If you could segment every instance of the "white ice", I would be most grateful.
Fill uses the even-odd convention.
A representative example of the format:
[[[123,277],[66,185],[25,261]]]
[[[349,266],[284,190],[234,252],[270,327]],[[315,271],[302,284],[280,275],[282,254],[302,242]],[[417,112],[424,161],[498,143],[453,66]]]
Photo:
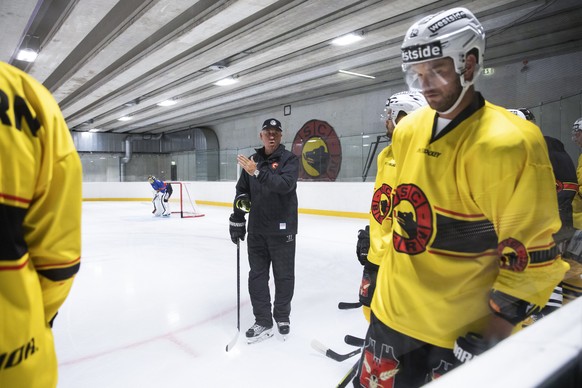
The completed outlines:
[[[226,207],[202,206],[205,217],[182,219],[174,215],[169,218],[156,218],[151,214],[152,206],[150,202],[88,202],[83,205],[83,240],[82,265],[73,287],[55,322],[54,332],[59,362],[59,388],[173,387],[335,387],[358,358],[353,357],[343,362],[337,362],[315,351],[309,344],[316,339],[339,353],[348,353],[356,348],[344,343],[345,334],[364,337],[367,325],[360,309],[338,310],[339,301],[356,302],[362,269],[355,256],[356,232],[365,225],[366,220],[300,214],[297,240],[295,293],[292,304],[291,331],[285,343],[279,335],[257,344],[247,345],[243,334],[254,322],[247,287],[248,264],[245,240],[241,245],[241,333],[234,349],[227,353],[224,348],[236,334],[236,245],[231,242],[228,231],[228,217],[231,210]]]

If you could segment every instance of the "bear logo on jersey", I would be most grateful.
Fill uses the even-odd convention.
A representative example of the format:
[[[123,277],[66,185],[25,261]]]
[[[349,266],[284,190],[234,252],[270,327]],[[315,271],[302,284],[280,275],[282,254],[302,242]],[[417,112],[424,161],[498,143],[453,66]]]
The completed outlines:
[[[527,267],[529,260],[527,251],[524,245],[520,241],[513,238],[508,238],[499,243],[498,248],[498,253],[501,259],[501,268],[516,272],[522,272]]]
[[[392,213],[397,222],[393,230],[393,245],[396,251],[413,255],[424,252],[433,233],[433,217],[431,207],[426,196],[419,187],[413,184],[403,184],[396,188],[393,200],[393,208]]]
[[[388,216],[389,216],[391,207],[391,199],[390,199],[392,188],[387,184],[383,183],[374,193],[372,198],[371,211],[373,218],[381,225]]]

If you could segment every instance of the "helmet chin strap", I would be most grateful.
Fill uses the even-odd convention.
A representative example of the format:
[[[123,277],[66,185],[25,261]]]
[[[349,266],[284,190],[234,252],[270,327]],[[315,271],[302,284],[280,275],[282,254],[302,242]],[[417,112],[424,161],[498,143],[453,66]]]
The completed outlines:
[[[472,86],[474,82],[473,80],[469,81],[465,81],[464,78],[464,74],[460,74],[462,86],[462,90],[459,96],[455,102],[450,108],[443,112],[439,111],[436,112],[442,115],[447,115],[454,111],[459,105],[470,86]]]
[[[475,67],[475,73],[473,76],[472,80],[468,81],[464,78],[464,76],[466,69],[461,72],[460,77],[460,81],[462,86],[462,90],[459,96],[455,102],[450,108],[443,112],[437,111],[437,113],[444,115],[448,115],[456,109],[464,97],[464,96],[467,91],[474,83],[479,74],[481,69],[478,63]]]

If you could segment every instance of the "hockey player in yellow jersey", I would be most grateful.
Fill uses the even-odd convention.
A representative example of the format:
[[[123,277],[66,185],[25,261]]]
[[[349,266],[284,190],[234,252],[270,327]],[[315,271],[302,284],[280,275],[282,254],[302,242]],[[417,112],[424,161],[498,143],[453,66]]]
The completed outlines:
[[[370,210],[369,225],[364,229],[359,230],[356,251],[358,259],[364,267],[359,292],[359,300],[362,305],[364,315],[369,323],[370,317],[370,304],[375,287],[378,268],[386,249],[390,243],[391,230],[390,199],[394,177],[395,167],[391,143],[380,152],[377,158],[377,171]],[[408,114],[421,107],[426,105],[426,101],[423,95],[417,91],[403,91],[392,95],[386,102],[382,119],[385,124],[387,138],[391,140],[394,129],[397,123]]]
[[[57,363],[51,326],[52,321],[67,296],[80,265],[81,233],[81,187],[82,179],[81,164],[70,134],[56,101],[44,87],[25,73],[0,61],[0,231],[0,382],[0,387],[48,388],[57,386]]]
[[[380,266],[371,307],[371,319],[354,383],[358,387],[386,386],[401,387],[418,387],[478,355],[510,335],[514,326],[546,304],[552,291],[569,267],[561,259],[552,236],[561,228],[557,206],[546,206],[557,203],[554,179],[543,136],[536,126],[485,100],[473,85],[483,64],[486,36],[481,24],[469,10],[459,7],[428,16],[412,25],[406,32],[402,47],[403,68],[409,88],[421,90],[429,105],[419,109],[402,119],[394,132],[392,146],[396,169],[392,198],[392,244]]]
[[[582,252],[579,251],[579,241],[574,241],[567,253],[569,257],[567,260],[571,267],[567,273],[562,284],[563,292],[563,297],[564,305],[581,296],[582,296]],[[579,185],[579,190],[573,201],[573,212],[574,226],[577,230],[574,239],[578,240],[582,235],[582,193]],[[582,118],[578,118],[574,123],[572,129],[572,141],[582,149]],[[578,184],[582,183],[582,155],[579,156],[577,168],[577,174]]]
[[[575,229],[582,230],[582,194],[579,189],[578,195],[575,196],[573,203],[573,221]],[[572,140],[576,145],[582,149],[582,118],[578,118],[573,125],[572,130]],[[577,170],[577,176],[579,185],[582,184],[582,155],[581,153],[578,159]]]

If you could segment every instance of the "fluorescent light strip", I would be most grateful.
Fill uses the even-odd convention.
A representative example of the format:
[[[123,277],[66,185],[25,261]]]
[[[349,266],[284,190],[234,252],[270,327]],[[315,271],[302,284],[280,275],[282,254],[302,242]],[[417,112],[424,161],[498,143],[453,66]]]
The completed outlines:
[[[214,85],[221,86],[226,86],[231,85],[235,83],[239,82],[238,78],[231,77],[227,77],[214,83]]]
[[[362,77],[364,78],[375,79],[376,77],[368,75],[352,72],[343,70],[339,70],[340,73]]]
[[[336,38],[331,41],[332,44],[342,46],[348,45],[356,42],[363,39],[362,35],[358,35],[354,33],[351,33],[346,35]]]
[[[177,101],[175,100],[164,100],[166,101],[162,101],[156,104],[159,105],[157,106],[164,107],[171,106],[177,104]]]
[[[17,60],[25,61],[26,62],[30,62],[30,63],[35,61],[38,55],[38,52],[29,48],[26,48],[19,51],[16,57]]]

